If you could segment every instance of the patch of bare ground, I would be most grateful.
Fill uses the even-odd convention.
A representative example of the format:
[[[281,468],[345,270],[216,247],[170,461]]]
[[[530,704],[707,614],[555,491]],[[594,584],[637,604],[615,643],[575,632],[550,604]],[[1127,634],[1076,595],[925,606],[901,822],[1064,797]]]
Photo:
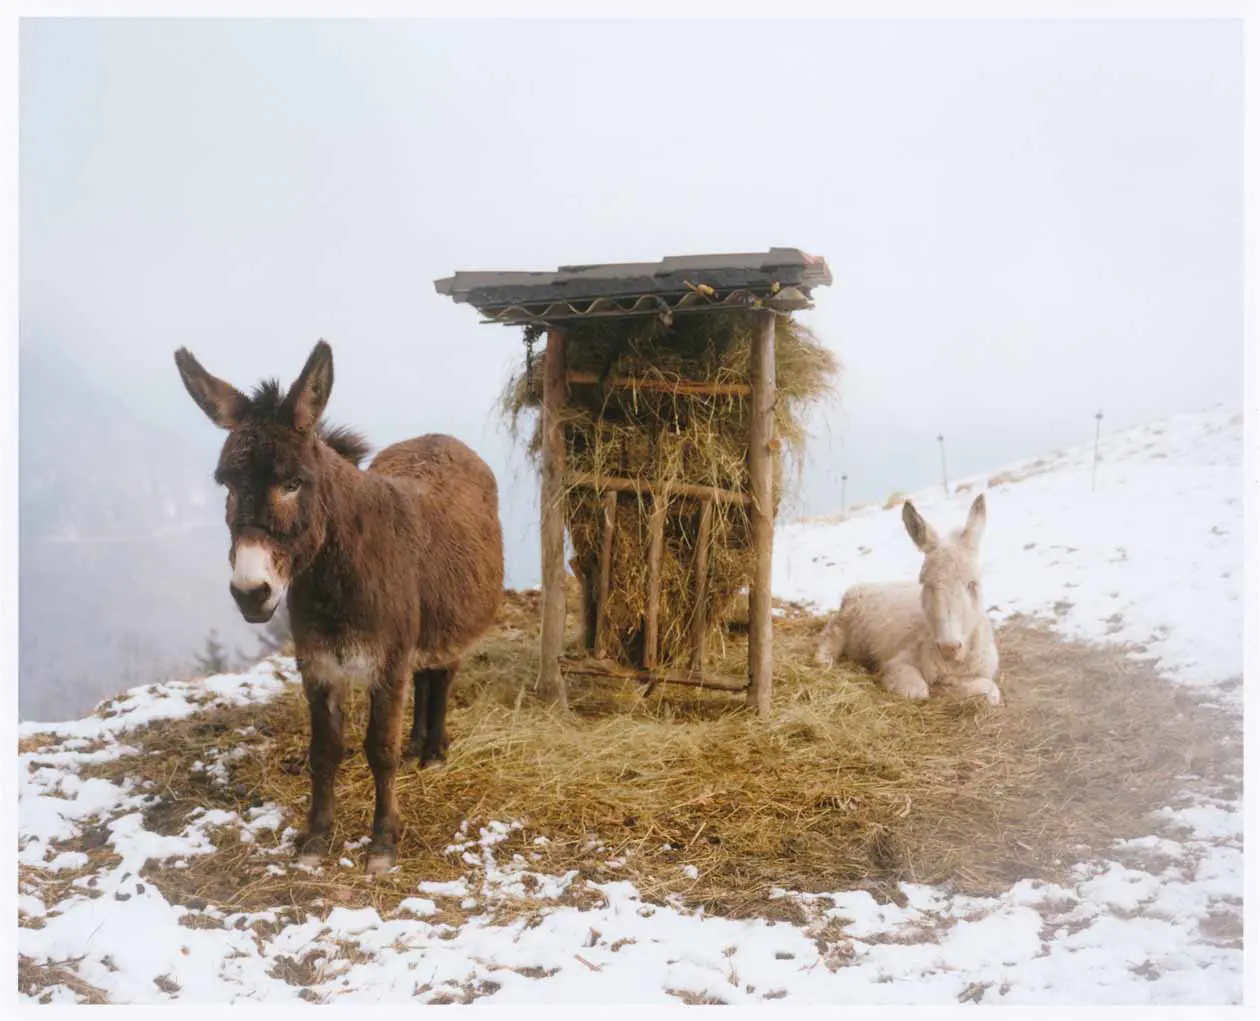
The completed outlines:
[[[96,1004],[106,1004],[110,1002],[104,991],[80,978],[74,967],[82,958],[72,960],[51,962],[38,962],[27,956],[18,954],[18,989],[25,995],[37,998],[40,1003],[50,1003],[56,989],[65,988],[71,992],[79,1003]]]
[[[428,985],[418,986],[413,995],[420,996],[427,996],[426,1003],[431,1005],[470,1004],[483,997],[494,994],[501,988],[500,984],[491,980],[459,983],[448,981],[438,988],[436,992],[432,992],[433,987]]]
[[[666,993],[676,998],[686,1005],[727,1005],[727,1001],[710,994],[698,993],[692,991],[667,988]]]
[[[1215,945],[1237,949],[1243,949],[1243,922],[1240,910],[1232,910],[1219,908],[1212,911],[1198,923],[1198,928],[1203,937]]]

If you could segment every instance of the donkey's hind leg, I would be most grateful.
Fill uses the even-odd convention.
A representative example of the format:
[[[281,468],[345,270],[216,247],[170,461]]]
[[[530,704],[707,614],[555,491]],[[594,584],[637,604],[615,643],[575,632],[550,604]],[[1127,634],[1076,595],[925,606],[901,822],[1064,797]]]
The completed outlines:
[[[424,670],[416,670],[413,675],[414,698],[413,703],[413,716],[409,740],[403,752],[403,759],[421,758],[428,732],[429,675],[432,671]]]
[[[445,723],[449,687],[458,666],[457,662],[446,667],[416,671],[414,675],[415,697],[411,735],[405,754],[406,758],[419,758],[421,768],[445,762],[449,744]]]
[[[901,659],[894,659],[885,666],[880,675],[880,681],[886,689],[893,693],[909,699],[927,699],[929,695],[929,686],[919,670],[910,663]]]

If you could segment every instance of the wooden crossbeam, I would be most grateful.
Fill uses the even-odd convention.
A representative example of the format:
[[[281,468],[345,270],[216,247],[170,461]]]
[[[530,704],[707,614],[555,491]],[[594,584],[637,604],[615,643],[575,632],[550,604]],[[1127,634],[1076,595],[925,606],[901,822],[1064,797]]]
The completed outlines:
[[[569,674],[596,676],[635,681],[649,685],[663,683],[734,692],[745,692],[749,685],[732,679],[714,677],[696,672],[683,672],[658,669],[650,670],[623,667],[606,660],[566,658],[559,661],[562,671]]]
[[[753,387],[746,383],[718,383],[679,379],[675,380],[652,378],[609,377],[603,380],[596,372],[570,371],[566,378],[569,385],[599,385],[619,389],[634,389],[683,395],[747,397],[752,395]]]
[[[572,473],[567,478],[567,485],[620,492],[626,492],[655,497],[662,488],[665,498],[680,497],[714,501],[720,503],[734,503],[750,505],[753,497],[749,494],[712,487],[674,482],[667,483],[662,487],[648,481],[582,473]]]

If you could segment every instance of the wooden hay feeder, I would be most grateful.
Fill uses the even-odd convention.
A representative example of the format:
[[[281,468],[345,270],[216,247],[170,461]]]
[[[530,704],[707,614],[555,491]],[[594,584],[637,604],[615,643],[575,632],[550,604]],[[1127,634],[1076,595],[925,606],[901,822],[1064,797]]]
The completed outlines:
[[[561,267],[556,273],[459,273],[436,282],[437,292],[477,308],[487,322],[524,327],[528,344],[546,334],[539,394],[528,371],[522,378],[522,403],[541,407],[536,446],[541,472],[542,629],[539,689],[557,704],[567,706],[565,673],[688,685],[747,693],[748,704],[764,715],[770,710],[772,663],[771,570],[778,465],[776,333],[792,342],[808,333],[792,323],[791,313],[811,307],[812,288],[832,282],[824,259],[777,247],[766,253],[667,258],[658,263]],[[749,589],[749,658],[747,680],[707,675],[702,671],[706,636],[729,603],[736,574]],[[684,435],[702,404],[710,418],[721,401],[727,426],[738,423],[734,457],[709,457],[700,481],[675,468],[704,444]],[[583,586],[584,657],[564,657],[566,522],[576,552],[575,567]],[[810,370],[820,382],[835,369],[830,355],[813,341],[799,348],[816,359]],[[734,335],[741,330],[741,357],[723,362],[710,337]],[[607,435],[627,436],[627,421],[640,432],[616,448],[612,458],[591,455]],[[623,542],[614,558],[614,539],[628,530],[643,538],[631,555]],[[662,630],[662,574],[672,579],[664,599],[671,613],[666,634]],[[747,555],[737,570],[729,567],[731,545]],[[631,625],[626,619],[627,592],[635,594]],[[725,528],[732,507],[738,512],[738,528]],[[646,408],[654,402],[658,415],[645,427]],[[677,593],[680,576],[689,590],[684,601]],[[686,340],[702,340],[683,357]]]

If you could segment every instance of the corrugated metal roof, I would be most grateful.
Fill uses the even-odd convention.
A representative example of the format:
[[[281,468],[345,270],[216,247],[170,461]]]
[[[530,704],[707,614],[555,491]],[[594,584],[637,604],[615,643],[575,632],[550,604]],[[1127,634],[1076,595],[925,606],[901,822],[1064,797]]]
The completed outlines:
[[[812,288],[833,282],[825,260],[790,248],[773,248],[764,253],[697,255],[665,258],[659,262],[564,266],[553,272],[462,272],[434,282],[437,292],[477,308],[489,321],[515,324],[592,317],[632,316],[725,308],[768,307],[783,311],[809,307]]]

